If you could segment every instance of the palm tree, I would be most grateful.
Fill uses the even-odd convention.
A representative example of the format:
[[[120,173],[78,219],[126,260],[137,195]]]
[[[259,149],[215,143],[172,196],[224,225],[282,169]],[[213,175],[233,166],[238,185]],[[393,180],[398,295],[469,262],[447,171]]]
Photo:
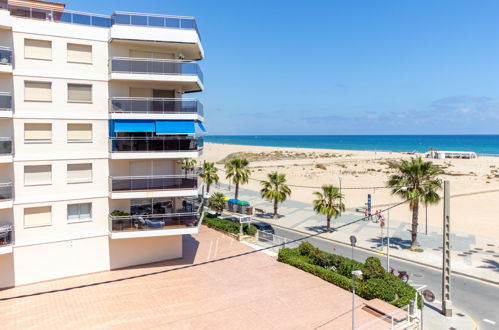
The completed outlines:
[[[313,207],[315,212],[320,215],[326,215],[327,223],[327,231],[330,232],[330,226],[331,218],[334,217],[335,219],[339,217],[340,213],[345,210],[345,205],[341,201],[344,197],[340,192],[338,188],[331,185],[322,185],[322,192],[313,192],[317,199],[313,201]]]
[[[196,166],[197,162],[195,159],[184,158],[182,161],[182,165],[181,166],[184,171],[186,176],[187,174],[195,169],[195,164]]]
[[[226,174],[226,179],[231,179],[235,186],[235,199],[238,199],[239,189],[239,184],[244,184],[248,182],[249,178],[250,171],[248,167],[249,163],[246,159],[242,158],[234,158],[225,164]]]
[[[219,182],[219,177],[217,173],[218,170],[213,162],[205,162],[203,165],[203,171],[201,175],[200,175],[203,179],[206,184],[207,189],[207,193],[209,193],[210,184],[211,185]]]
[[[276,219],[277,217],[278,203],[283,202],[291,195],[291,189],[285,184],[286,182],[285,174],[274,172],[268,174],[268,181],[262,181],[261,183],[263,187],[260,192],[262,197],[269,201],[274,201],[274,211],[273,218]]]
[[[422,202],[428,204],[437,204],[441,198],[437,192],[441,187],[441,182],[436,176],[441,173],[441,169],[430,161],[424,161],[421,157],[413,158],[409,160],[403,160],[396,164],[396,168],[399,173],[391,176],[387,184],[392,188],[392,194],[397,194],[404,199],[409,200],[409,206],[412,211],[412,223],[411,238],[412,242],[411,249],[417,248],[417,233],[418,223],[419,203]]]
[[[209,199],[209,207],[216,211],[218,217],[219,214],[220,215],[224,208],[225,204],[224,196],[223,194],[219,192],[216,192],[212,194]]]

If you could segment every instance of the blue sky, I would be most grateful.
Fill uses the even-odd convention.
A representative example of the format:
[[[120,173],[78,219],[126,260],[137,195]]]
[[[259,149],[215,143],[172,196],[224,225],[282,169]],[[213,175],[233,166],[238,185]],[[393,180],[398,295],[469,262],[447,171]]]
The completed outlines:
[[[499,0],[476,0],[402,1],[398,0],[288,1],[272,0],[260,1],[190,0],[172,1],[88,0],[84,1],[68,1],[68,9],[110,14],[114,10],[196,16],[207,58],[201,62],[205,77],[205,92],[191,95],[200,98],[205,106],[207,129],[213,134],[499,134]]]

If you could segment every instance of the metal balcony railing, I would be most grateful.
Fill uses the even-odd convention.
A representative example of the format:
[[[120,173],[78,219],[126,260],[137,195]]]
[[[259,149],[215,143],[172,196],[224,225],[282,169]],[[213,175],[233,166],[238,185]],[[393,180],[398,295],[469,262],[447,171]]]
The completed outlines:
[[[13,199],[13,187],[12,183],[0,183],[0,201],[11,200]]]
[[[7,47],[0,46],[0,65],[11,65],[12,63],[12,52],[11,48]]]
[[[129,152],[178,152],[199,151],[203,149],[204,141],[203,137],[193,138],[182,138],[160,137],[116,137],[114,138],[110,138],[110,150],[112,153]]]
[[[152,59],[146,58],[114,57],[110,59],[110,64],[111,72],[116,73],[148,74],[171,75],[198,76],[201,81],[203,81],[203,74],[197,62],[184,61],[178,60]]]
[[[133,114],[131,113],[146,114],[197,114],[203,117],[203,106],[201,102],[195,99],[167,98],[139,97],[114,97],[110,99],[110,107],[109,111],[112,113],[126,113]],[[1,101],[0,103],[0,109],[1,107]]]
[[[174,190],[193,189],[197,189],[199,179],[198,175],[192,174],[185,175],[174,175],[140,176],[110,177],[110,192],[131,192],[136,191],[159,190]]]
[[[12,154],[12,139],[10,138],[6,138],[0,137],[0,155],[8,155]]]
[[[4,246],[11,245],[14,243],[12,236],[13,226],[10,224],[0,224],[0,247]]]
[[[11,93],[0,92],[0,110],[12,110],[12,97]]]
[[[8,9],[12,16],[34,19],[75,24],[86,25],[90,26],[108,28],[115,24],[120,25],[146,26],[160,28],[168,28],[194,30],[199,34],[195,18],[191,17],[168,15],[145,14],[139,13],[116,12],[111,15],[104,15],[89,13],[67,10],[47,9],[25,6],[6,4],[3,7]]]

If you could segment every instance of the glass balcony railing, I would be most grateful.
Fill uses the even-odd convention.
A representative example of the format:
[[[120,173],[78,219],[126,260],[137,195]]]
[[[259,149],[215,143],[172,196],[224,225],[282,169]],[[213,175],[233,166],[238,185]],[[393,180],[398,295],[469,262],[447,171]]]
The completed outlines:
[[[198,31],[196,22],[195,18],[191,17],[184,17],[165,15],[142,14],[138,13],[116,12],[111,16],[112,20],[112,24],[141,26],[170,28],[194,30]]]
[[[10,138],[1,138],[0,136],[0,155],[11,155],[12,153],[12,139]]]
[[[5,246],[11,245],[14,243],[13,240],[12,236],[13,226],[10,224],[0,224],[0,247]]]
[[[8,110],[12,110],[12,95],[9,93],[4,93],[0,92],[0,112],[1,110],[5,111]]]
[[[11,200],[13,199],[13,187],[12,183],[0,183],[0,201]]]
[[[11,65],[12,63],[12,50],[8,47],[6,47],[0,46],[0,65]]]
[[[171,75],[198,76],[201,81],[203,81],[203,74],[197,62],[192,62],[176,60],[148,59],[140,58],[115,57],[111,59],[111,72],[116,73],[148,74]]]
[[[181,138],[159,137],[118,137],[114,138],[110,138],[110,149],[112,153],[127,152],[179,152],[198,151],[202,150],[204,143],[204,139],[200,137],[198,138]]]
[[[158,215],[139,215],[120,217],[110,217],[110,227],[112,232],[135,231],[171,229],[186,227],[196,227],[200,218],[200,215],[196,213],[176,213],[178,214]]]
[[[185,175],[169,175],[147,176],[110,177],[110,188],[111,192],[131,192],[136,191],[159,190],[171,190],[194,189],[198,189],[198,175],[192,174]]]
[[[86,25],[90,26],[108,28],[115,24],[120,25],[145,26],[160,28],[171,28],[178,29],[195,30],[199,36],[196,20],[192,17],[187,17],[167,15],[144,14],[138,13],[116,12],[111,15],[103,15],[66,10],[48,9],[9,4],[3,6],[9,10],[12,16],[34,19],[75,24]]]
[[[201,116],[203,115],[203,104],[197,100],[193,99],[158,98],[121,97],[115,97],[110,100],[110,113],[126,113],[133,114],[131,113],[148,114],[197,114]],[[0,109],[1,107],[1,95],[0,97]]]

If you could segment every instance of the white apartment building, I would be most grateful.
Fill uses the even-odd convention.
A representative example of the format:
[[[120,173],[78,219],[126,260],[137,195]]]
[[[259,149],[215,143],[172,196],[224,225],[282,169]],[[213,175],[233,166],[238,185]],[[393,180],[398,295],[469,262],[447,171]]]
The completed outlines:
[[[203,76],[197,62],[203,58],[203,50],[194,18],[173,16],[116,12],[109,16],[69,11],[60,3],[32,0],[9,0],[0,4],[0,288],[125,267],[182,257],[182,235],[197,233],[202,220],[199,212],[202,202],[199,196],[201,183],[196,172],[182,169],[183,159],[201,156],[203,144],[203,109],[199,100],[183,97],[186,93],[203,91]]]

